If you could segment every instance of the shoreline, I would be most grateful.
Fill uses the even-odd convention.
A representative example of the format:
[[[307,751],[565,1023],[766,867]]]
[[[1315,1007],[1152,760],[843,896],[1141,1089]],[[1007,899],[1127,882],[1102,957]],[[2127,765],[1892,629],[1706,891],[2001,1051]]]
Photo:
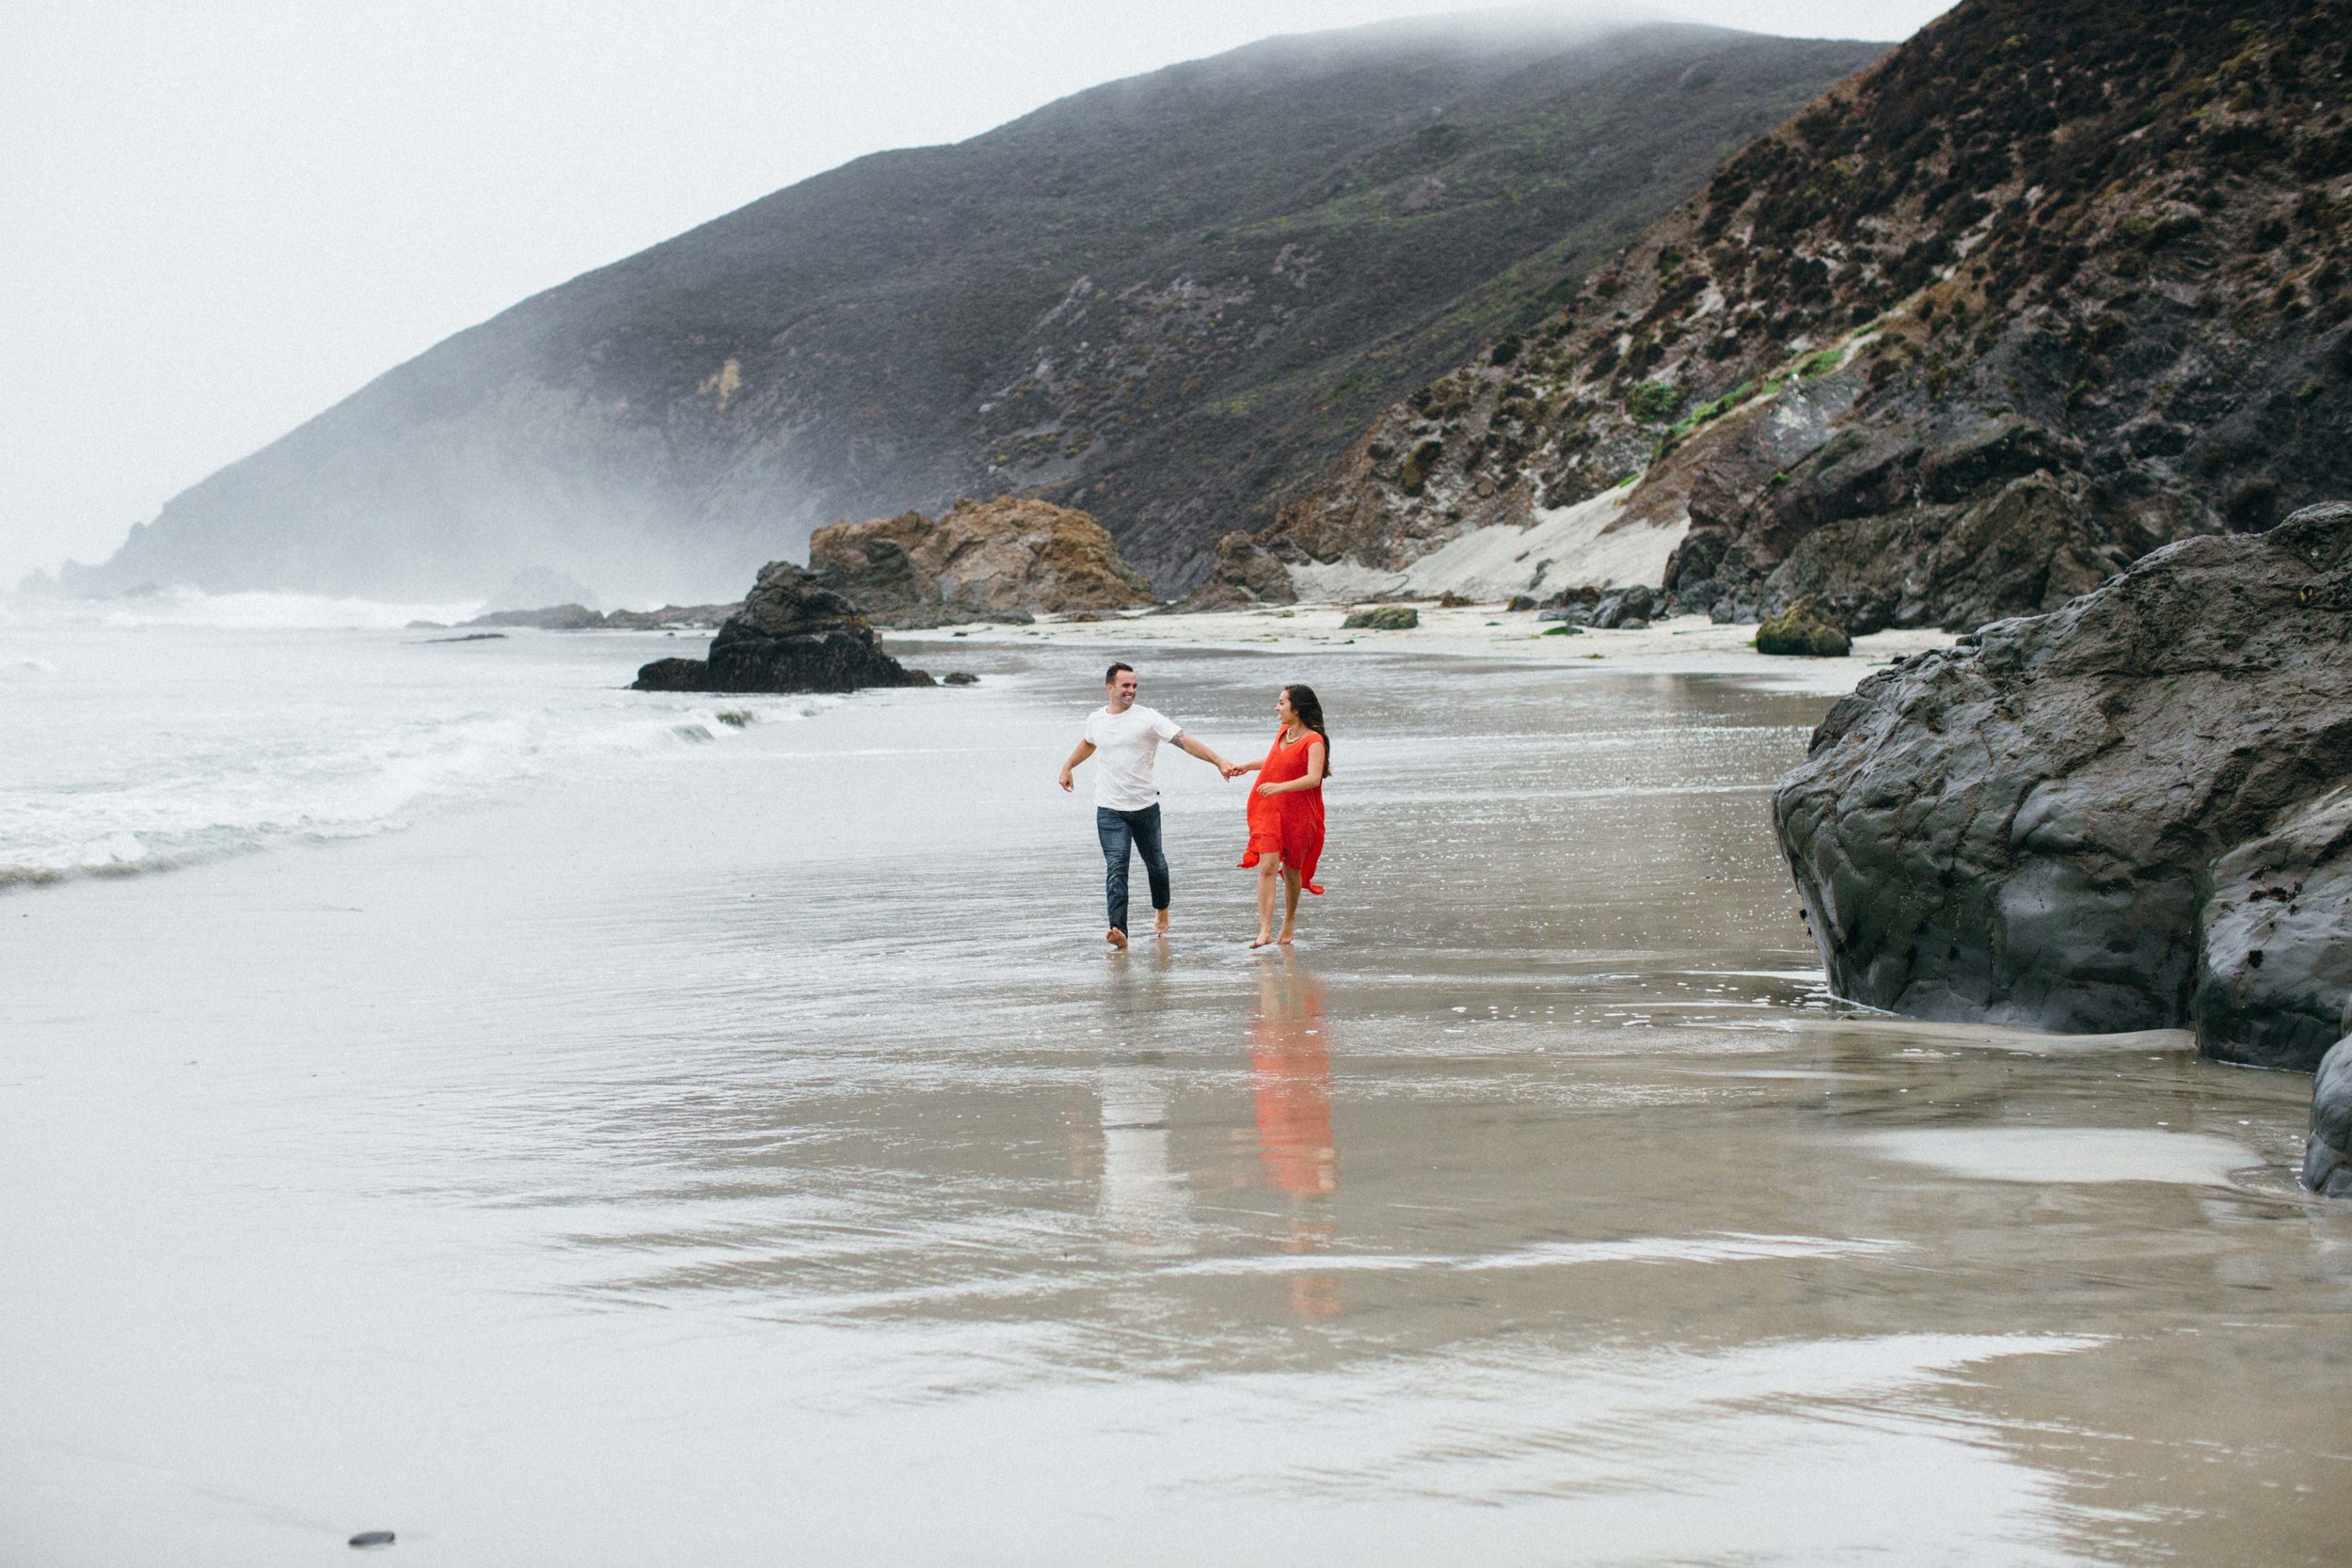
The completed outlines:
[[[1919,651],[1953,645],[1957,635],[1935,629],[1891,629],[1853,639],[1853,653],[1840,658],[1764,655],[1755,650],[1755,624],[1717,624],[1699,614],[1670,618],[1638,629],[1577,628],[1573,634],[1549,634],[1560,623],[1539,622],[1535,613],[1478,605],[1456,608],[1419,605],[1422,626],[1404,631],[1345,630],[1342,626],[1353,605],[1300,604],[1192,613],[1148,610],[1081,620],[1057,615],[1025,626],[977,623],[883,634],[890,643],[932,646],[961,640],[987,646],[1100,645],[1109,652],[1145,647],[1234,652],[1396,654],[1498,659],[1567,669],[1622,673],[1756,675],[1804,689],[1848,691],[1870,671]]]

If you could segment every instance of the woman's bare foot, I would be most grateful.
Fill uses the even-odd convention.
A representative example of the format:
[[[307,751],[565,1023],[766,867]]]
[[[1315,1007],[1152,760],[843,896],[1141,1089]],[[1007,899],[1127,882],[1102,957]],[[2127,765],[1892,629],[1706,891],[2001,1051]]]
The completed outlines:
[[[1279,944],[1288,945],[1293,942],[1294,935],[1294,929],[1289,924],[1285,924],[1278,940]]]
[[[1262,927],[1256,939],[1251,942],[1250,946],[1253,950],[1272,944],[1274,938],[1268,929]]]
[[[1113,927],[1106,932],[1105,940],[1113,947],[1123,950],[1128,946],[1128,939],[1125,931]]]

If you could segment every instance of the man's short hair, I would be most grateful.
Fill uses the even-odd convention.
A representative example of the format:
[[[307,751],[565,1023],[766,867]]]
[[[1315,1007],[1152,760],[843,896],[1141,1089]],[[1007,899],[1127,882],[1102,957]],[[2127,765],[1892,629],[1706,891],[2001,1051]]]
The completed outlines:
[[[1122,672],[1133,673],[1133,666],[1122,661],[1111,664],[1106,671],[1104,683],[1107,686],[1115,682],[1117,675]]]

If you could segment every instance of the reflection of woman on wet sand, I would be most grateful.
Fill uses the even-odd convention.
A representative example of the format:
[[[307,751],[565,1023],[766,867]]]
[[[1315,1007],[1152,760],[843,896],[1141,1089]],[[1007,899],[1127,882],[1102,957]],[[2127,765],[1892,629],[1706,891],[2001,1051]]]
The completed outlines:
[[[1253,1096],[1260,1136],[1261,1158],[1274,1187],[1295,1196],[1333,1193],[1338,1180],[1330,1096],[1331,1068],[1323,1031],[1321,988],[1312,975],[1293,972],[1286,953],[1279,970],[1271,958],[1260,959],[1261,1006],[1251,1029]]]
[[[1324,1205],[1340,1185],[1331,1099],[1332,1070],[1324,1033],[1321,988],[1312,975],[1295,971],[1292,950],[1259,958],[1261,1005],[1251,1029],[1253,1092],[1262,1162],[1269,1183],[1293,1200],[1288,1237],[1275,1243],[1303,1255],[1327,1250],[1334,1239],[1333,1222]],[[1318,1271],[1290,1275],[1286,1284],[1289,1310],[1305,1318],[1327,1318],[1342,1310],[1335,1277]]]
[[[1251,792],[1248,808],[1248,844],[1239,866],[1259,869],[1258,902],[1260,927],[1253,947],[1292,941],[1301,887],[1319,895],[1325,891],[1312,880],[1324,842],[1325,817],[1321,786],[1328,774],[1329,743],[1319,701],[1310,686],[1295,684],[1281,688],[1277,707],[1282,725],[1264,760],[1243,766],[1238,771],[1259,770],[1260,782]],[[1272,927],[1277,877],[1286,883],[1283,922],[1278,940]]]

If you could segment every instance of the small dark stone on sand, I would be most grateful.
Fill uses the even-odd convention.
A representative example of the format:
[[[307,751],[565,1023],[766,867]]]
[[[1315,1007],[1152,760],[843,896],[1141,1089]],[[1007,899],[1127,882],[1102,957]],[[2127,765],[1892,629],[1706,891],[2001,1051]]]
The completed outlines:
[[[970,686],[978,684],[979,677],[973,673],[958,671],[950,673],[944,677],[944,684],[949,686]]]
[[[394,1544],[395,1536],[392,1530],[371,1530],[358,1533],[350,1538],[348,1544],[351,1547],[366,1549],[386,1547]]]

